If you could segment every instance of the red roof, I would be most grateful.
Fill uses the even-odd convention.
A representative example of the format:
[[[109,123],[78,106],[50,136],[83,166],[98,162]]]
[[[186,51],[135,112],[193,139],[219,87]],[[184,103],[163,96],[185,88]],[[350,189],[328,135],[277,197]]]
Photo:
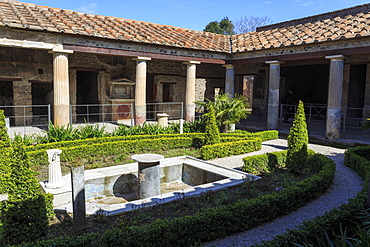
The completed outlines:
[[[170,26],[120,18],[89,14],[37,5],[6,0],[0,0],[0,26],[41,31],[70,34],[109,39],[161,45],[167,46],[228,53],[235,52],[241,52],[314,43],[370,36],[370,4],[363,5],[347,9],[263,27],[254,32],[231,36],[192,30]]]

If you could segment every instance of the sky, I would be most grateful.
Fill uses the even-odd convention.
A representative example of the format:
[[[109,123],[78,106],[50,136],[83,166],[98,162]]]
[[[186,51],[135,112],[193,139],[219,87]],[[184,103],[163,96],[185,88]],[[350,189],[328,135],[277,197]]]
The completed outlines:
[[[73,10],[86,13],[101,15],[118,17],[173,26],[195,30],[202,31],[209,22],[214,21],[219,21],[227,16],[231,21],[235,21],[244,16],[269,17],[273,23],[277,23],[309,16],[333,11],[368,3],[368,1],[356,0],[264,0],[260,1],[252,0],[62,0],[31,0],[27,1],[21,0],[17,1],[57,8]]]

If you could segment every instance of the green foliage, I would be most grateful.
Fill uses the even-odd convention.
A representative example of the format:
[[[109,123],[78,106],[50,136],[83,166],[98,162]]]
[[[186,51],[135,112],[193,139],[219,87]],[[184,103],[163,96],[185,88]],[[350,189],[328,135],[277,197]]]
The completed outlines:
[[[247,109],[248,105],[246,98],[242,95],[237,95],[233,98],[228,97],[226,94],[220,94],[215,97],[214,101],[207,100],[206,102],[196,101],[195,104],[204,107],[208,112],[202,116],[208,118],[210,110],[210,106],[213,106],[216,112],[216,117],[217,123],[220,128],[220,132],[225,133],[229,129],[231,124],[237,123],[242,119],[247,118],[250,113]]]
[[[367,229],[367,237],[364,236],[364,230],[357,230],[364,220],[358,220],[357,215],[365,210],[368,192],[368,182],[370,178],[370,146],[359,147],[348,149],[345,154],[344,164],[355,171],[366,181],[362,190],[355,198],[350,200],[349,203],[343,205],[328,212],[323,217],[318,217],[311,221],[306,222],[296,230],[291,230],[287,233],[279,236],[270,241],[263,243],[263,246],[285,246],[289,247],[304,246],[330,246],[330,242],[337,244],[347,237],[339,226],[343,225],[347,227],[346,229],[354,231],[349,238],[354,241],[354,245],[347,241],[347,246],[366,246],[369,234]],[[365,222],[367,221],[366,225],[368,225],[368,218]],[[361,241],[356,241],[357,239]]]
[[[189,216],[180,217],[171,219],[160,220],[158,219],[151,223],[141,226],[134,226],[123,228],[119,228],[108,230],[102,234],[88,234],[81,236],[68,237],[36,242],[26,246],[34,246],[38,247],[45,246],[97,246],[101,247],[106,246],[147,246],[148,242],[152,246],[200,246],[200,243],[213,240],[250,229],[281,216],[285,215],[298,208],[321,194],[330,186],[335,170],[335,164],[328,158],[323,155],[323,159],[314,159],[321,163],[315,165],[322,168],[316,175],[295,184],[278,193],[271,194],[248,200],[243,200],[230,204],[207,209]]]
[[[255,139],[229,142],[225,142],[211,145],[206,145],[202,146],[200,150],[202,157],[202,159],[207,160],[235,155],[247,153],[259,150],[262,148],[262,143],[260,138],[253,138]]]
[[[9,157],[7,161],[10,168],[10,173],[7,190],[8,196],[8,200],[0,203],[0,221],[2,226],[1,230],[2,242],[6,244],[18,244],[20,243],[34,240],[46,234],[47,233],[49,220],[52,214],[52,196],[43,194],[41,193],[39,184],[35,177],[35,173],[30,169],[30,165],[26,154],[23,147],[20,143],[15,142],[12,146],[14,148],[8,153]]]
[[[232,22],[232,21],[229,20],[228,17],[224,17],[220,22],[216,21],[211,22],[208,24],[207,25],[203,31],[208,32],[210,32],[220,34],[231,35],[235,34],[234,30],[234,26]]]
[[[0,148],[5,147],[9,147],[10,145],[10,140],[7,131],[5,120],[4,111],[2,110],[0,110]]]
[[[291,171],[299,173],[305,168],[307,157],[308,138],[308,134],[305,115],[304,110],[303,102],[299,101],[298,107],[294,119],[293,124],[290,130],[288,137],[288,148],[286,164],[287,168],[291,169]]]
[[[288,152],[285,151],[281,152],[275,152],[258,155],[252,156],[248,156],[243,158],[244,166],[243,165],[242,169],[244,172],[256,175],[260,174],[264,172],[268,172],[272,170],[273,168],[278,167],[285,167],[286,157],[287,153]]]
[[[219,129],[216,123],[215,110],[213,106],[214,105],[210,105],[207,122],[205,134],[205,143],[206,145],[215,144],[220,142],[220,136]]]

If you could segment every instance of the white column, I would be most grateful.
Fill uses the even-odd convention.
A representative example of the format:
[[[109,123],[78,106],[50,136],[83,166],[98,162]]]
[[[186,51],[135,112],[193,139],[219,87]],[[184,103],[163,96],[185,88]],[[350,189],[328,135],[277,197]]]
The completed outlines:
[[[277,129],[278,125],[279,107],[279,98],[280,70],[280,66],[281,62],[277,61],[268,61],[264,62],[270,65],[269,82],[268,106],[267,125],[267,129],[271,130],[276,129]]]
[[[53,77],[54,109],[54,125],[59,126],[64,126],[70,124],[70,109],[69,74],[68,59],[68,55],[74,52],[70,50],[64,50],[61,46],[57,46],[50,52],[53,53]]]
[[[344,61],[344,55],[335,55],[333,56],[326,56],[325,58],[330,60],[330,71],[329,82],[327,111],[326,130],[326,136],[329,140],[340,139],[340,131],[341,117],[342,105],[343,83]]]
[[[231,64],[223,65],[226,69],[225,87],[225,93],[228,97],[233,98],[234,96],[234,79],[235,81],[234,72],[234,66]]]
[[[133,59],[136,60],[136,77],[135,98],[135,125],[142,125],[146,120],[146,85],[147,65],[147,61],[151,60],[151,58],[145,57],[138,57]]]
[[[195,103],[194,105],[195,97],[195,91],[196,71],[196,65],[201,63],[200,62],[194,61],[191,61],[183,63],[187,65],[186,89],[185,96],[185,120],[188,121],[194,121],[195,117]]]

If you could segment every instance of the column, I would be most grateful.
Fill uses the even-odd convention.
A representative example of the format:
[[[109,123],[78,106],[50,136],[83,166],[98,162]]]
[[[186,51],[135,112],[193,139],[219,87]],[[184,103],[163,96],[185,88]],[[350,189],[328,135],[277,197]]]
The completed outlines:
[[[231,64],[223,65],[226,69],[225,87],[225,93],[228,97],[233,98],[234,96],[234,66]]]
[[[146,120],[146,83],[147,65],[147,61],[151,60],[151,58],[145,57],[138,57],[133,59],[136,60],[136,77],[135,98],[135,125],[142,125]]]
[[[330,60],[330,74],[329,78],[328,99],[327,109],[326,132],[326,136],[329,140],[340,139],[340,130],[341,118],[342,104],[343,84],[344,62],[344,55],[335,55],[333,56],[326,56],[325,58]]]
[[[59,46],[54,48],[51,52],[53,55],[53,82],[54,104],[54,125],[59,126],[64,126],[70,124],[70,112],[69,79],[68,54],[74,53],[70,50],[65,50]]]
[[[277,129],[278,125],[279,109],[279,98],[280,66],[281,62],[277,61],[266,61],[265,63],[269,64],[270,66],[269,77],[269,84],[268,105],[267,125],[267,129],[271,130],[276,129]]]
[[[194,121],[195,117],[195,103],[194,105],[195,97],[195,91],[196,71],[196,65],[201,63],[200,62],[194,61],[191,61],[183,63],[187,65],[186,89],[185,96],[185,121]]]

